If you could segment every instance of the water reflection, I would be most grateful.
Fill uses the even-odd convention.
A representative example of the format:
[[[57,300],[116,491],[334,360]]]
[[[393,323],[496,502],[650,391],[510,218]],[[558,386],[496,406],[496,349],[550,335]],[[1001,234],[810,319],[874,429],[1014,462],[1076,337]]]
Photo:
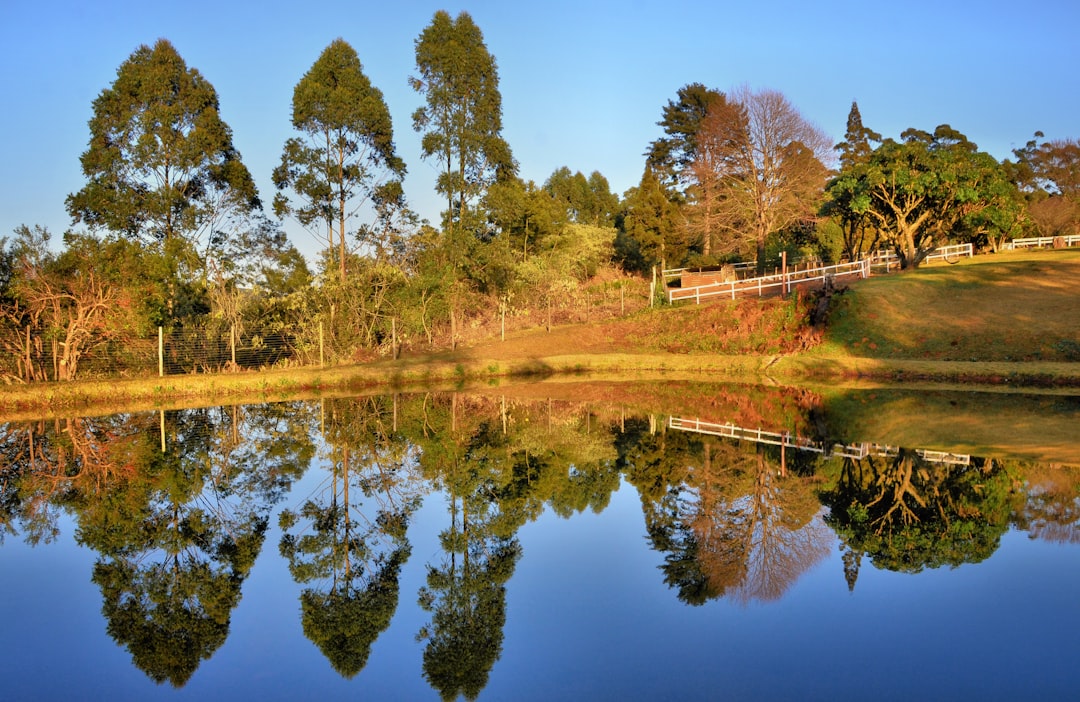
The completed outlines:
[[[622,483],[636,491],[641,507],[641,529],[660,560],[657,576],[680,602],[699,607],[723,600],[747,607],[778,601],[840,545],[846,587],[852,590],[866,561],[876,569],[908,573],[983,561],[992,556],[1010,527],[1052,542],[1080,544],[1080,469],[1004,458],[961,457],[951,452],[836,443],[826,408],[802,391],[737,388],[679,397],[698,412],[693,418],[629,409],[627,403],[509,399],[497,394],[428,393],[43,421],[0,427],[0,534],[42,545],[60,539],[60,515],[72,516],[75,540],[97,554],[89,579],[100,590],[106,631],[150,680],[182,688],[228,639],[232,617],[277,511],[278,552],[297,587],[303,633],[341,678],[352,679],[367,667],[374,647],[405,607],[416,601],[423,620],[412,633],[423,649],[417,664],[424,681],[443,699],[480,697],[504,652],[509,587],[526,552],[519,532],[548,513],[566,520],[584,512],[603,513]],[[417,511],[434,499],[445,505],[435,533],[439,551],[423,556],[424,582],[410,593],[402,591],[402,573],[414,557],[411,533]]]
[[[300,406],[274,406],[169,412],[159,418],[146,414],[61,420],[8,428],[5,433],[4,528],[11,534],[21,525],[31,543],[55,538],[56,511],[63,509],[74,515],[76,541],[98,553],[91,580],[100,588],[108,634],[130,652],[134,664],[156,682],[183,687],[202,661],[212,656],[228,637],[230,615],[239,602],[242,584],[261,548],[270,510],[307,467],[313,446],[293,420],[304,415]],[[164,454],[158,446],[162,425],[173,448]]]
[[[426,488],[417,471],[417,447],[394,433],[394,415],[387,413],[385,398],[367,398],[356,400],[331,400],[319,406],[327,474],[314,495],[304,501],[298,512],[286,508],[278,518],[283,532],[279,549],[295,581],[306,586],[300,597],[304,635],[316,644],[338,673],[350,679],[365,667],[373,641],[388,627],[399,602],[399,572],[412,551],[406,535],[410,516],[420,504]]]

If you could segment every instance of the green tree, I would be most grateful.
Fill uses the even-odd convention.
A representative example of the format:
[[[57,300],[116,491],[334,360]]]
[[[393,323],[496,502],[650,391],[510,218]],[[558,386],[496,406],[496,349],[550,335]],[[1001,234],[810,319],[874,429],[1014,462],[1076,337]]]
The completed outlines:
[[[579,171],[572,174],[566,166],[556,169],[545,182],[543,187],[550,195],[560,211],[565,213],[565,221],[596,226],[611,226],[618,209],[619,202],[618,197],[610,192],[610,187],[603,175],[596,170],[587,178]]]
[[[410,78],[410,85],[424,96],[426,104],[413,113],[413,128],[422,134],[421,148],[423,159],[436,159],[442,169],[435,189],[448,199],[444,225],[452,229],[455,224],[473,232],[482,231],[482,220],[474,210],[486,190],[493,182],[516,175],[517,167],[508,145],[502,136],[502,109],[495,58],[487,51],[481,31],[467,12],[461,12],[454,18],[441,9],[416,40],[415,51],[418,76]]]
[[[81,155],[82,171],[89,181],[83,189],[67,198],[67,209],[77,223],[150,242],[169,242],[179,238],[196,247],[201,238],[205,256],[227,233],[222,228],[232,216],[246,214],[261,208],[254,182],[233,145],[231,130],[220,117],[218,97],[212,85],[195,69],[189,69],[172,44],[163,38],[150,47],[142,45],[118,68],[116,80],[94,100],[89,149]],[[182,249],[174,247],[168,253],[175,255]]]
[[[686,187],[692,179],[690,168],[698,154],[698,136],[702,122],[710,109],[727,104],[727,98],[723,92],[709,88],[700,83],[691,83],[677,90],[677,101],[669,100],[663,111],[662,119],[657,124],[663,128],[666,135],[652,142],[646,154],[647,163],[658,175],[664,184],[680,190]]]
[[[864,252],[872,251],[878,244],[877,230],[873,225],[868,213],[851,200],[859,196],[857,191],[834,189],[829,185],[829,198],[822,209],[824,214],[836,217],[840,224],[843,236],[843,253],[851,262],[859,259]],[[874,149],[872,144],[881,142],[881,135],[864,126],[857,103],[853,101],[848,117],[844,141],[836,145],[841,171],[852,171],[868,161]]]
[[[342,280],[346,275],[349,221],[365,208],[376,215],[377,224],[354,227],[351,233],[360,240],[362,234],[378,235],[389,228],[393,220],[405,208],[401,181],[407,169],[395,150],[391,117],[381,92],[371,84],[354,49],[340,37],[329,45],[295,87],[292,104],[292,125],[304,136],[286,141],[280,165],[274,170],[273,179],[278,190],[291,189],[302,202],[294,206],[281,191],[274,199],[274,209],[279,216],[290,213],[313,232],[325,225],[325,234],[320,236],[332,253],[335,242],[338,248],[337,261]]]
[[[527,261],[531,250],[535,252],[539,243],[557,231],[561,224],[559,206],[546,188],[539,188],[531,181],[525,182],[515,177],[495,183],[489,188],[484,200],[490,221],[495,230],[494,244],[501,243],[516,255],[519,250],[521,261]]]
[[[904,269],[915,268],[938,246],[949,241],[1001,237],[1015,226],[1019,215],[1017,191],[1002,165],[948,125],[940,125],[933,134],[913,129],[905,130],[899,142],[889,139],[881,143],[866,161],[846,168],[828,186],[834,202],[841,203],[853,215],[865,214],[880,231],[882,238],[894,248]]]
[[[639,185],[626,193],[615,244],[616,256],[627,270],[648,271],[651,267],[658,264],[663,268],[680,265],[685,258],[688,248],[680,226],[680,216],[677,206],[673,203],[655,171],[647,166],[644,171]]]

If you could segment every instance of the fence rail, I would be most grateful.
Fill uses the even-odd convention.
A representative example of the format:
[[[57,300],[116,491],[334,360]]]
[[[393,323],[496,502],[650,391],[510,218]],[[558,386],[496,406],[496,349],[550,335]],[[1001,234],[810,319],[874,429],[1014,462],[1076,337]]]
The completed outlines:
[[[1010,243],[1006,245],[1006,249],[1031,248],[1044,248],[1057,246],[1059,240],[1064,247],[1080,246],[1080,235],[1068,235],[1070,236],[1048,237],[1040,237],[1013,239]]]
[[[704,299],[719,297],[734,299],[739,296],[763,296],[767,294],[781,293],[786,294],[799,287],[823,286],[829,281],[869,277],[875,268],[883,268],[887,271],[900,264],[900,258],[893,252],[879,251],[860,261],[830,265],[808,266],[802,269],[796,268],[783,273],[724,281],[719,280],[686,287],[667,288],[668,302],[693,299],[698,305]],[[926,257],[924,261],[946,260],[974,255],[974,247],[970,243],[940,247]],[[668,272],[676,272],[686,280],[707,277],[709,273],[691,273],[690,269],[670,269],[664,271],[666,285]],[[713,272],[716,277],[721,272]]]

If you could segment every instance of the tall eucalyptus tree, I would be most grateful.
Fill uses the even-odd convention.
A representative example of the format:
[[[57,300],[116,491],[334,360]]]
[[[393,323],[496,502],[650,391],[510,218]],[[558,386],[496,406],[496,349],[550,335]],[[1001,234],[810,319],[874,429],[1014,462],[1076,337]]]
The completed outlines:
[[[478,230],[483,219],[478,217],[469,223],[470,209],[495,181],[516,175],[517,167],[508,144],[502,137],[502,107],[495,59],[488,51],[481,32],[468,13],[462,12],[455,18],[440,9],[416,41],[416,62],[418,75],[410,78],[410,85],[425,97],[426,104],[413,113],[413,128],[422,134],[422,157],[438,159],[443,169],[436,184],[437,191],[447,198],[446,223],[451,230],[456,222]]]
[[[188,67],[173,45],[161,38],[151,48],[143,44],[118,68],[116,80],[94,100],[89,149],[81,155],[82,171],[89,181],[80,191],[67,197],[67,209],[77,224],[151,242],[182,240],[195,244],[205,239],[208,246],[223,235],[222,220],[235,214],[247,214],[261,208],[254,182],[233,144],[231,130],[220,117],[217,91],[197,70]]]
[[[378,226],[363,224],[352,229],[357,238],[383,228],[405,206],[401,181],[407,169],[395,150],[391,117],[381,91],[371,84],[355,50],[340,37],[330,44],[294,89],[292,124],[303,136],[290,138],[285,144],[280,165],[274,170],[273,181],[279,192],[274,201],[275,214],[291,214],[313,232],[325,225],[325,234],[320,236],[327,244],[332,262],[334,245],[338,248],[337,260],[341,277],[345,279],[350,219],[361,217],[361,212],[373,213]],[[290,188],[301,202],[294,205],[282,191]]]

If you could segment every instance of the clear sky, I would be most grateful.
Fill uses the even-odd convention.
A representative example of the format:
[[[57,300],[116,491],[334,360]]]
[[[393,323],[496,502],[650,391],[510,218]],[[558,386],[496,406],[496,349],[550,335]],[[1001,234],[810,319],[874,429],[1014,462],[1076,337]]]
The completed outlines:
[[[865,126],[895,139],[908,126],[928,130],[947,122],[1001,160],[1040,130],[1049,138],[1080,138],[1080,4],[1076,0],[851,2],[600,1],[522,3],[484,0],[456,5],[406,0],[319,0],[309,3],[208,1],[160,2],[0,0],[0,237],[22,224],[47,226],[57,239],[71,224],[64,207],[64,198],[84,185],[78,157],[86,148],[93,99],[115,79],[117,69],[139,45],[168,38],[186,61],[217,88],[224,118],[267,206],[275,193],[269,176],[291,131],[292,88],[332,40],[341,36],[355,48],[371,81],[383,92],[394,121],[396,146],[407,164],[406,195],[421,216],[437,223],[443,203],[432,192],[437,167],[419,158],[419,136],[411,129],[411,114],[423,101],[406,83],[415,70],[414,42],[438,9],[470,12],[498,63],[505,135],[526,179],[541,183],[561,165],[586,174],[599,170],[618,194],[639,182],[648,143],[660,136],[661,109],[683,84],[699,82],[725,91],[739,85],[780,90],[809,119],[840,141],[852,101],[858,102]],[[317,243],[294,224],[286,223],[291,239],[308,255]]]

